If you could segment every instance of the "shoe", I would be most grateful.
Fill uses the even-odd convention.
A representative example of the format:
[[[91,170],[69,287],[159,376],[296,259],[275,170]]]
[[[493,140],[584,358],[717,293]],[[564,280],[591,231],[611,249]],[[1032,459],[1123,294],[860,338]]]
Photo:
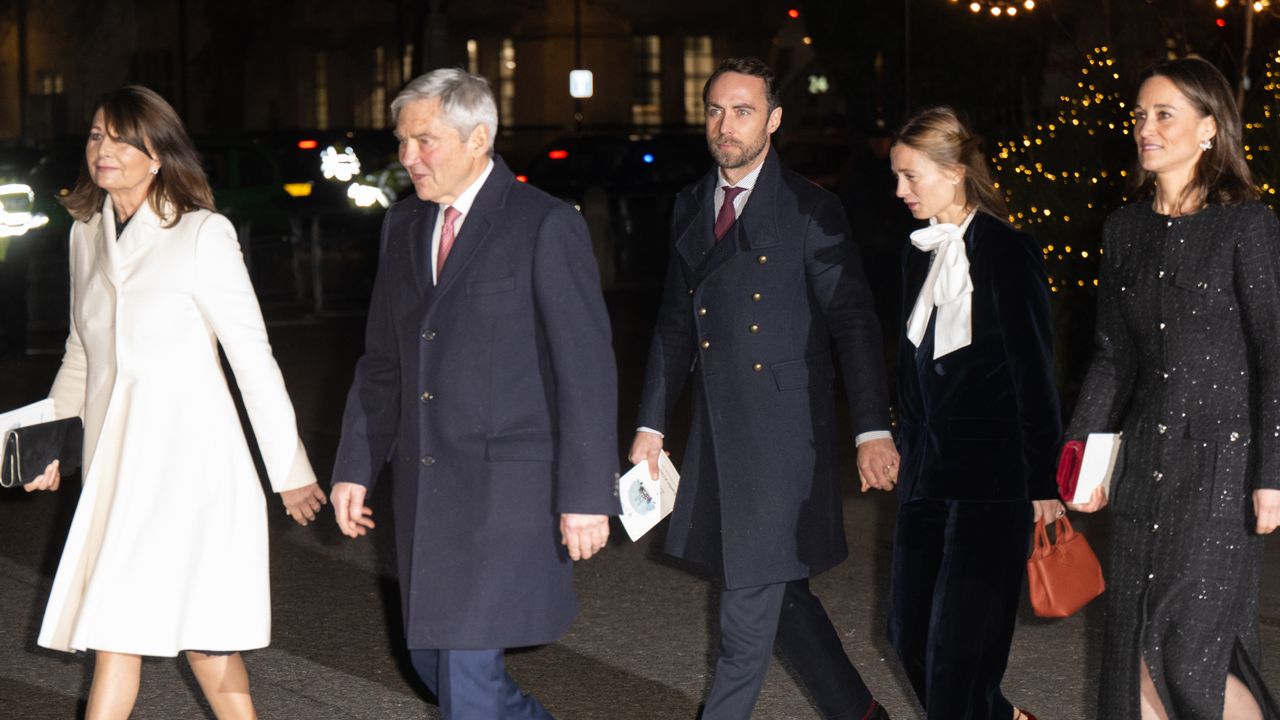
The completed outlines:
[[[1014,720],[1037,720],[1036,716],[1020,708],[1015,707],[1014,709],[1016,714]]]
[[[884,707],[874,700],[872,700],[872,704],[864,716],[863,720],[890,720],[890,717],[884,708]]]

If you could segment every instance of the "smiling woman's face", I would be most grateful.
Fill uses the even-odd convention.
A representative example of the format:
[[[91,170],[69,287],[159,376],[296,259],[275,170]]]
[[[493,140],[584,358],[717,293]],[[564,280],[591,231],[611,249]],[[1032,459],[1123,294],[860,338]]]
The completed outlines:
[[[125,142],[114,134],[114,129],[106,126],[103,113],[100,108],[94,116],[86,146],[86,159],[90,176],[96,185],[113,197],[113,201],[124,198],[129,200],[128,205],[136,208],[146,196],[154,177],[151,169],[159,167],[159,162],[137,148]]]
[[[1144,170],[1160,175],[1169,174],[1189,178],[1202,152],[1200,143],[1214,137],[1217,125],[1211,116],[1201,114],[1173,81],[1164,76],[1156,75],[1146,80],[1140,87],[1134,113],[1135,126],[1134,133],[1140,164]]]

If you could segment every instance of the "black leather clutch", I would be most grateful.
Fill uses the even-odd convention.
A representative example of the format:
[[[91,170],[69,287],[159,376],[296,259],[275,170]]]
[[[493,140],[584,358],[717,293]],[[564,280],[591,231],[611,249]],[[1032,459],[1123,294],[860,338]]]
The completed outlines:
[[[40,476],[49,464],[55,460],[60,461],[60,473],[64,476],[76,473],[81,466],[83,445],[83,424],[79,416],[12,429],[5,436],[3,464],[0,468],[0,487],[9,488],[25,485]]]

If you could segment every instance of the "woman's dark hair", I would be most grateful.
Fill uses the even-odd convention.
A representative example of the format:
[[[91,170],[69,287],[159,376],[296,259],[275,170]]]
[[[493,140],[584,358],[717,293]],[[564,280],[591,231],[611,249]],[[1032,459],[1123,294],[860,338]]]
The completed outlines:
[[[103,95],[94,109],[103,113],[104,131],[119,141],[129,144],[160,163],[159,173],[153,179],[147,200],[170,228],[185,213],[200,209],[215,210],[213,196],[200,157],[175,110],[157,93],[143,86],[129,85]],[[102,209],[106,192],[92,181],[86,161],[82,160],[80,176],[73,191],[60,201],[75,219],[87,222]]]
[[[894,144],[906,146],[923,154],[943,168],[964,168],[964,188],[966,200],[985,212],[1003,220],[1007,219],[1008,211],[1004,196],[995,188],[981,145],[981,138],[973,133],[967,121],[953,108],[946,106],[924,108],[907,120],[895,137]]]
[[[1202,153],[1194,168],[1190,182],[1181,192],[1176,208],[1186,207],[1189,202],[1195,205],[1201,202],[1225,205],[1239,204],[1258,197],[1243,151],[1241,118],[1229,82],[1215,66],[1198,58],[1182,58],[1158,62],[1143,73],[1141,82],[1157,76],[1169,79],[1186,98],[1201,117],[1212,117],[1216,124],[1216,134],[1212,139],[1212,147]],[[1156,175],[1143,169],[1139,165],[1134,174],[1134,186],[1138,195],[1154,194]]]

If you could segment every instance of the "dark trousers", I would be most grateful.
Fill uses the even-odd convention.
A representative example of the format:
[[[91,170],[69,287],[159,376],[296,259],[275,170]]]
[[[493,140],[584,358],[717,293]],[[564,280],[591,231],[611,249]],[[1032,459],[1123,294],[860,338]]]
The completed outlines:
[[[411,661],[418,674],[437,698],[444,720],[554,720],[535,698],[523,692],[505,670],[504,650],[441,650],[410,650]]]
[[[1007,665],[1033,524],[1031,503],[1025,501],[988,503],[930,500],[914,500],[900,505],[894,545],[889,636],[929,720],[1006,720],[1012,716],[1012,706],[1003,695],[1000,686]]]
[[[825,718],[862,720],[871,705],[871,696],[845,653],[839,637],[820,602],[810,591],[807,579],[790,582],[723,590],[720,599],[720,629],[719,656],[712,685],[702,715],[703,720],[745,720],[751,716],[774,650],[790,664]]]

